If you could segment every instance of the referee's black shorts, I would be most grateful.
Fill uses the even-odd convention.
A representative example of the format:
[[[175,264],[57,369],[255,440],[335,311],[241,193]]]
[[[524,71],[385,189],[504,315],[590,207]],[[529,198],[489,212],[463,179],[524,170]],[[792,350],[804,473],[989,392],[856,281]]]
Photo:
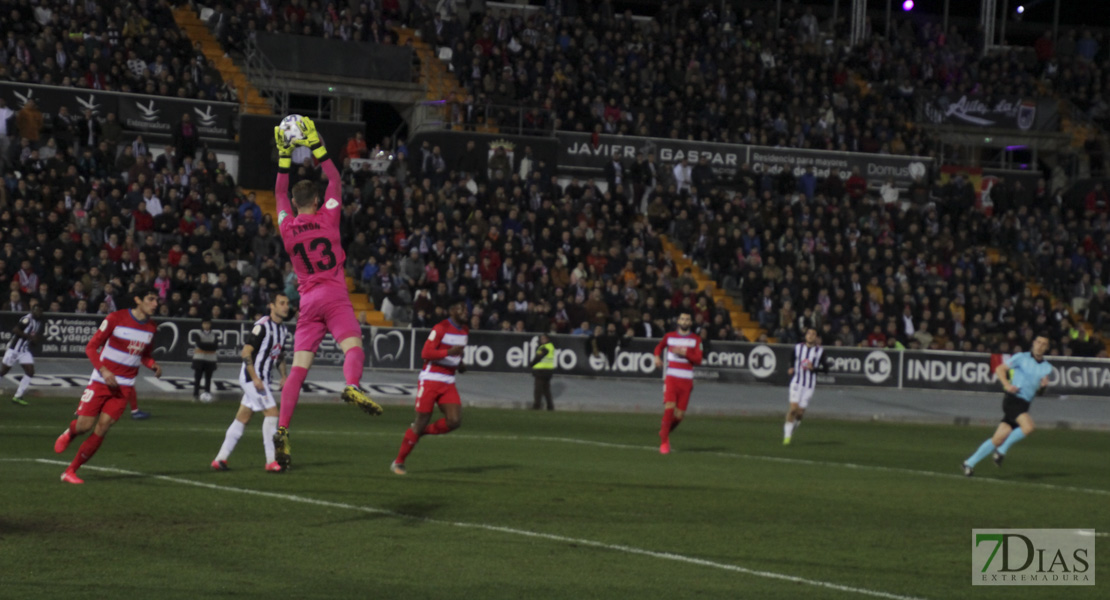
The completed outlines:
[[[1019,397],[1013,394],[1005,393],[1002,406],[1004,414],[1003,418],[1001,422],[1005,423],[1016,429],[1020,427],[1016,420],[1019,415],[1029,412],[1030,403]]]

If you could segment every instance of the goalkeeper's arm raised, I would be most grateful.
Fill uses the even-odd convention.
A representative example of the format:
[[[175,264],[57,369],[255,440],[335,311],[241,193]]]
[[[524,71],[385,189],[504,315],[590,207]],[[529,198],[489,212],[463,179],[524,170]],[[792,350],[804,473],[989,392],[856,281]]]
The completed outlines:
[[[313,155],[320,165],[328,182],[325,198],[325,202],[331,199],[341,200],[342,182],[341,175],[329,156],[314,122],[308,117],[301,117],[298,124],[303,134],[303,138],[293,142],[294,144],[306,146],[312,150]]]
[[[280,126],[275,126],[274,131],[276,144],[278,152],[278,172],[275,185],[275,195],[279,226],[285,218],[293,216],[289,195],[289,184],[288,180],[291,167],[292,146],[286,141]]]

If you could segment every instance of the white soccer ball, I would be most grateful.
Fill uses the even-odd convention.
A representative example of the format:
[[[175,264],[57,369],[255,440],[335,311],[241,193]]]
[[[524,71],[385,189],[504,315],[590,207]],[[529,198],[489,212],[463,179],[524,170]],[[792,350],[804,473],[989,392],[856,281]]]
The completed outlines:
[[[208,392],[202,392],[199,396],[199,401],[202,403],[211,403],[214,399],[212,394]]]
[[[300,128],[299,124],[302,117],[296,114],[292,114],[283,118],[279,126],[287,143],[291,143],[297,140],[303,139],[304,135]]]

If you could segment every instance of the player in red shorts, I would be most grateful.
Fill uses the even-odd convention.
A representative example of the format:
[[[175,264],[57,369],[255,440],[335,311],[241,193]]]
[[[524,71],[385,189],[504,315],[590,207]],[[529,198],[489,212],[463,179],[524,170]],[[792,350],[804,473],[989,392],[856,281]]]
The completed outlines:
[[[300,181],[292,187],[292,205],[289,196],[288,174],[291,167],[292,146],[286,141],[280,127],[275,127],[275,139],[279,153],[279,165],[275,188],[279,230],[285,248],[292,260],[301,299],[294,337],[294,352],[292,366],[282,390],[278,429],[273,437],[277,462],[285,470],[291,463],[288,430],[304,382],[316,352],[326,333],[330,332],[345,355],[343,369],[346,386],[341,398],[372,415],[381,415],[382,409],[360,389],[360,382],[365,361],[361,328],[351,304],[344,273],[345,253],[340,238],[340,223],[342,212],[340,173],[329,157],[312,120],[302,116],[299,125],[304,137],[293,143],[310,147],[329,182],[322,205],[315,181]]]
[[[104,320],[86,347],[86,353],[94,369],[77,409],[77,417],[57,439],[54,448],[56,453],[64,452],[73,439],[93,429],[93,433],[81,445],[74,459],[61,476],[63,482],[74,484],[84,483],[76,474],[77,469],[91,458],[98,450],[107,432],[120,417],[128,405],[137,409],[137,399],[134,387],[140,364],[154,371],[156,377],[161,377],[162,370],[152,357],[152,342],[157,326],[151,317],[158,308],[158,295],[150,287],[141,286],[132,292],[136,307],[111,313]]]
[[[391,465],[392,472],[399,475],[406,475],[405,460],[423,435],[437,435],[449,433],[461,426],[461,402],[455,383],[455,374],[466,371],[462,359],[468,339],[467,312],[465,303],[455,302],[449,308],[449,318],[437,324],[432,330],[422,350],[421,356],[424,361],[424,366],[419,376],[419,384],[415,402],[415,421],[405,433],[397,458]],[[445,417],[430,425],[434,407],[438,404]]]
[[[690,313],[684,312],[679,315],[677,323],[677,331],[667,333],[656,347],[654,351],[656,367],[663,367],[662,353],[665,347],[667,353],[664,386],[664,412],[660,432],[660,454],[670,454],[669,434],[681,423],[688,405],[693,386],[693,367],[702,363],[703,353],[700,337],[691,331],[692,318]]]

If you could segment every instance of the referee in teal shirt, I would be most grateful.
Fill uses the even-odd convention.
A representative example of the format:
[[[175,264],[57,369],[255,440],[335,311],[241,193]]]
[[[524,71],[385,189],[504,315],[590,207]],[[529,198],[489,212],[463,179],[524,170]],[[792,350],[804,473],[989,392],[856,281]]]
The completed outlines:
[[[975,465],[992,452],[994,461],[999,467],[1010,447],[1032,433],[1035,427],[1034,422],[1029,412],[1033,398],[1047,387],[1052,368],[1044,356],[1049,346],[1049,338],[1044,335],[1039,335],[1033,340],[1032,351],[1013,355],[997,367],[995,371],[1006,392],[1003,401],[1003,418],[992,437],[984,442],[975,453],[962,463],[963,473],[969,477],[973,475]]]

